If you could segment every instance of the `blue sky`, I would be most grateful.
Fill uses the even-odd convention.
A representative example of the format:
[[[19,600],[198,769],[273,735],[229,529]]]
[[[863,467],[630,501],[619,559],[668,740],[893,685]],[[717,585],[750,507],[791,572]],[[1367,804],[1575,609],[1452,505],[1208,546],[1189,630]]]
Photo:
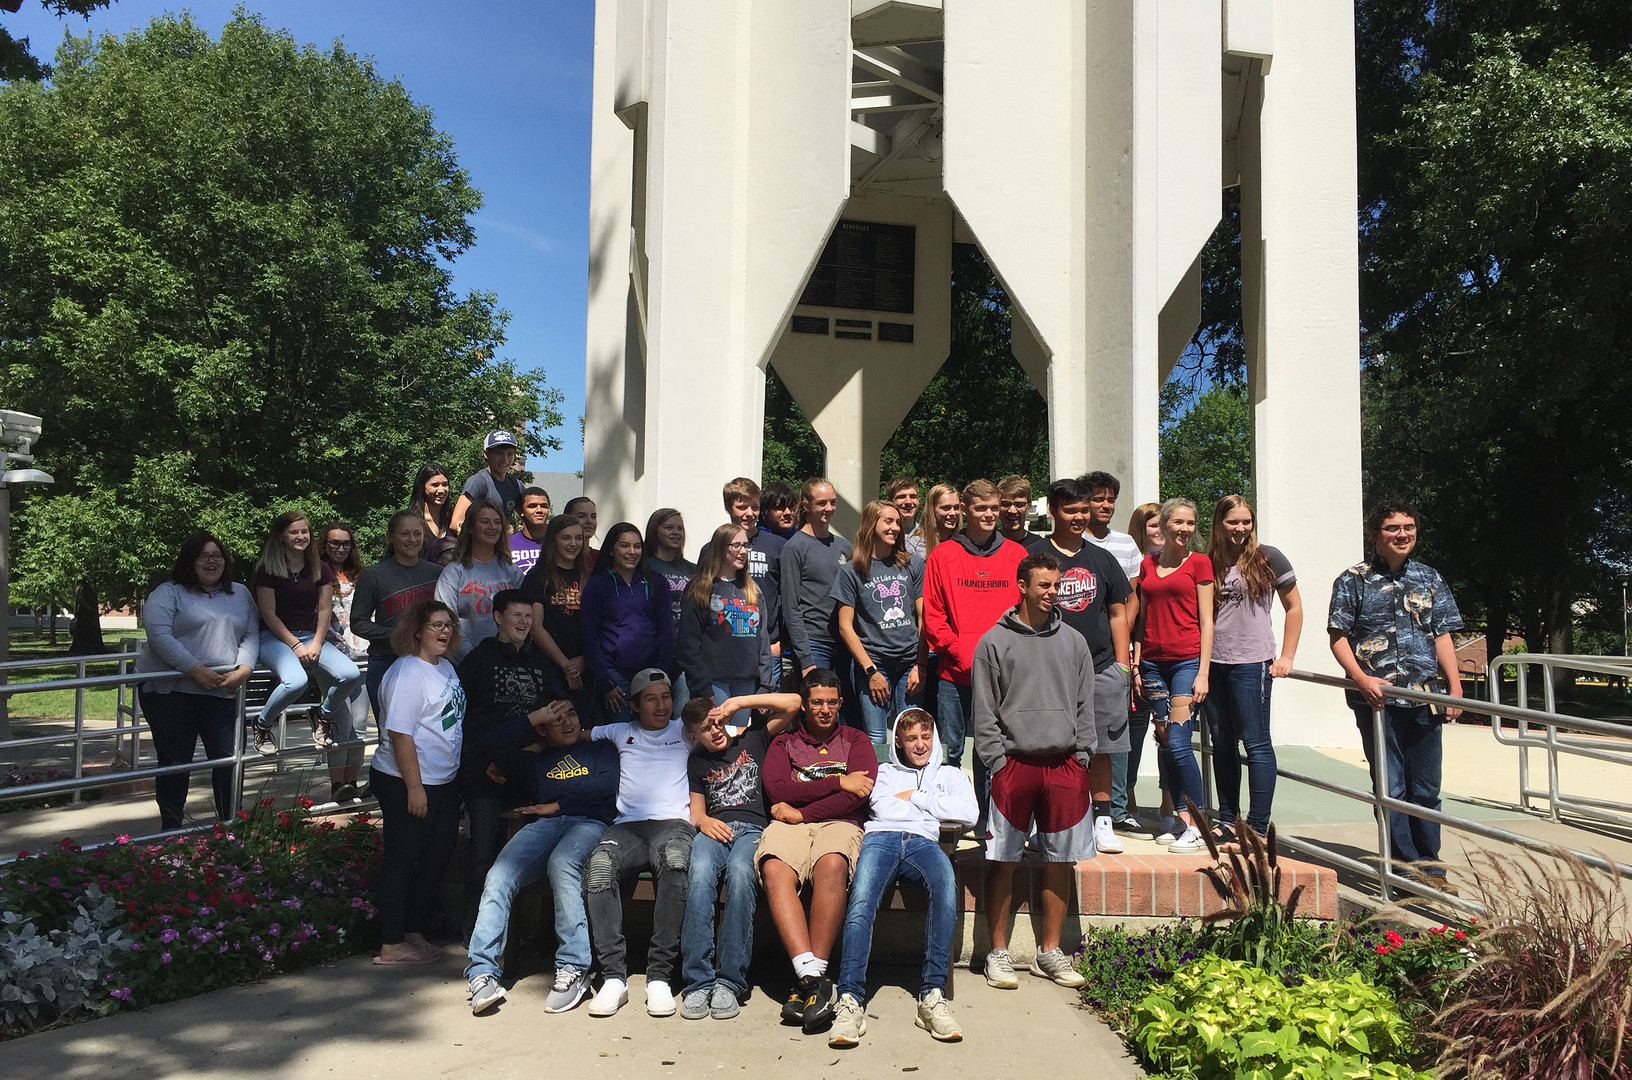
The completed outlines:
[[[522,368],[543,368],[551,385],[564,392],[561,451],[528,463],[531,470],[575,472],[583,466],[577,419],[583,410],[589,131],[593,30],[592,0],[280,0],[243,5],[275,29],[287,29],[297,42],[327,46],[339,37],[352,52],[371,56],[382,76],[399,78],[416,101],[434,111],[436,124],[454,140],[459,158],[485,199],[474,221],[479,240],[453,267],[457,289],[492,291],[512,314],[505,355]],[[15,37],[30,37],[33,55],[49,61],[66,30],[122,35],[147,24],[156,14],[187,11],[214,36],[233,13],[230,0],[119,0],[85,20],[73,15],[59,20],[35,0],[26,0],[18,14],[0,14],[0,23]]]

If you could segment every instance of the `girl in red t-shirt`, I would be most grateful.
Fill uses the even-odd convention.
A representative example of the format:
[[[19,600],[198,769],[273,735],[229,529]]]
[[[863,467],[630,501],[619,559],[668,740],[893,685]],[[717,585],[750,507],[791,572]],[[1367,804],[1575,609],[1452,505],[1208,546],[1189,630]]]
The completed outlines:
[[[1164,541],[1161,551],[1145,556],[1137,584],[1140,617],[1135,633],[1136,691],[1150,703],[1159,747],[1169,763],[1169,775],[1177,784],[1175,803],[1185,797],[1200,806],[1203,799],[1201,775],[1193,747],[1195,708],[1206,698],[1213,629],[1213,568],[1208,556],[1188,550],[1197,526],[1197,508],[1189,500],[1176,498],[1162,503],[1160,518]],[[1177,811],[1186,828],[1168,847],[1173,852],[1203,851],[1205,842],[1187,809]]]

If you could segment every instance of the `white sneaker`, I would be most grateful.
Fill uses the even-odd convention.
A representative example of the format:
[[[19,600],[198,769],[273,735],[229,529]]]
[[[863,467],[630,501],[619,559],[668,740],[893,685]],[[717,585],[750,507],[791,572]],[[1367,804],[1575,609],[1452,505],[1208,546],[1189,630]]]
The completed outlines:
[[[1193,825],[1186,829],[1185,833],[1170,844],[1167,850],[1172,853],[1192,853],[1206,850],[1206,844],[1199,829]]]
[[[840,995],[836,1008],[835,1018],[830,1032],[829,1047],[846,1048],[857,1046],[866,1030],[864,1006],[851,994]]]
[[[987,954],[984,970],[985,979],[990,986],[1001,989],[1017,989],[1019,984],[1015,972],[1011,955],[1007,949],[993,949]]]
[[[607,978],[591,1000],[587,1008],[588,1014],[593,1017],[611,1017],[628,1001],[628,992],[626,983],[623,979]]]
[[[1037,954],[1031,969],[1034,975],[1049,979],[1059,985],[1076,989],[1086,984],[1086,979],[1073,965],[1070,958],[1063,953],[1063,949],[1057,948]]]
[[[676,1011],[676,1001],[669,985],[662,981],[648,981],[646,988],[646,1007],[649,1015],[655,1017],[666,1017],[674,1015]]]
[[[918,1002],[917,1009],[916,1026],[926,1030],[938,1041],[951,1042],[961,1041],[962,1035],[961,1030],[952,1017],[942,991],[933,988]]]
[[[1094,834],[1094,840],[1097,851],[1104,854],[1121,854],[1124,850],[1122,843],[1114,831],[1112,819],[1108,816],[1102,816],[1095,819]]]

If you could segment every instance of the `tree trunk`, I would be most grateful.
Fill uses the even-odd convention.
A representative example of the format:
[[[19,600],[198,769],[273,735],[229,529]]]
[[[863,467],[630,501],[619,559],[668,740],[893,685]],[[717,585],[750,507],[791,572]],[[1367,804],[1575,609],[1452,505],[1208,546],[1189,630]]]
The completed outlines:
[[[68,655],[102,654],[108,651],[103,639],[100,621],[100,609],[98,592],[89,581],[81,580],[74,587],[74,615]]]
[[[1487,593],[1486,601],[1487,619],[1485,633],[1487,664],[1498,659],[1503,654],[1509,618],[1508,607],[1510,599],[1508,585],[1505,580],[1491,586]],[[1498,677],[1502,673],[1498,670]]]

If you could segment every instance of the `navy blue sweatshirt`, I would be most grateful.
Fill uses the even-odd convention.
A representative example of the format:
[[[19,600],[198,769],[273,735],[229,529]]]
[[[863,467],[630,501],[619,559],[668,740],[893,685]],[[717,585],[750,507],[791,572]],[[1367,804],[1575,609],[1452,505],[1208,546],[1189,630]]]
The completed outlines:
[[[743,590],[731,579],[717,578],[713,583],[709,606],[705,608],[688,598],[683,601],[675,646],[676,662],[684,673],[694,696],[708,695],[713,682],[755,680],[760,692],[768,692],[777,686],[771,658],[765,603],[749,604]]]
[[[608,673],[613,667],[630,672],[652,667],[661,668],[672,676],[675,672],[673,652],[674,634],[670,593],[666,580],[654,573],[638,574],[628,583],[614,570],[592,574],[584,585],[581,607],[586,667],[602,694],[614,688]]]
[[[619,757],[616,746],[608,741],[580,742],[564,749],[547,745],[537,754],[523,748],[543,740],[523,714],[501,723],[483,738],[485,750],[506,774],[517,805],[554,802],[559,804],[559,815],[594,819],[610,825],[617,814],[616,800],[619,778]]]

